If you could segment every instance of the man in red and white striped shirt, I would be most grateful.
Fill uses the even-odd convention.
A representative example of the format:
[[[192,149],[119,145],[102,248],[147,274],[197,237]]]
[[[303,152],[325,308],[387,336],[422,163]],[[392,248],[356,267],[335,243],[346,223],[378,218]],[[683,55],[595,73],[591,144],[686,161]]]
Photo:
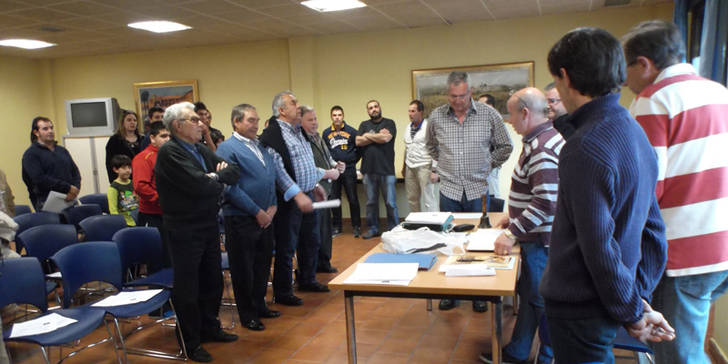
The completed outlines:
[[[653,306],[676,328],[676,341],[653,344],[657,363],[710,363],[703,349],[711,302],[728,289],[728,165],[728,91],[723,85],[698,76],[691,64],[681,63],[685,56],[683,42],[675,24],[663,21],[648,21],[637,25],[622,39],[628,65],[626,85],[638,95],[630,108],[631,113],[645,131],[657,154],[659,170],[656,191],[661,213],[665,222],[668,241],[668,259],[665,274],[653,295]]]

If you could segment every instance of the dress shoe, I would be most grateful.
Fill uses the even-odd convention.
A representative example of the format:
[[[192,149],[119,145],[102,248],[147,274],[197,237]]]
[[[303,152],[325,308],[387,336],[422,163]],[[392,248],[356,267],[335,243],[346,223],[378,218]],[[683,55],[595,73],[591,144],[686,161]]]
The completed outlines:
[[[202,343],[213,342],[233,342],[238,339],[238,335],[227,333],[221,329],[214,334],[208,335],[204,335],[200,338]]]
[[[329,265],[328,267],[318,267],[316,271],[318,273],[337,273],[338,271],[338,269],[334,267]]]
[[[522,364],[531,363],[527,360],[519,360],[511,356],[505,352],[502,352],[501,363],[504,364]],[[494,362],[492,358],[492,353],[481,353],[479,358],[483,363],[490,364]],[[538,364],[541,364],[540,360]]]
[[[453,309],[456,305],[456,300],[452,299],[441,299],[438,306],[439,310],[449,310]]]
[[[487,304],[485,301],[479,300],[473,300],[472,303],[472,308],[474,312],[482,313],[487,311],[488,309]]]
[[[361,237],[364,239],[371,239],[371,238],[380,236],[382,234],[379,232],[370,230]]]
[[[190,352],[188,354],[188,359],[189,359],[196,362],[211,362],[213,358],[212,357],[202,346],[198,346]]]
[[[334,227],[332,230],[332,237],[336,236],[341,234],[341,228]]]
[[[241,323],[243,327],[244,327],[250,330],[257,331],[261,331],[265,329],[265,328],[264,324],[260,321],[256,319],[252,319]]]
[[[300,306],[303,304],[303,300],[300,298],[294,295],[287,295],[289,296],[275,297],[274,298],[274,303],[290,306]]]
[[[314,292],[328,292],[330,291],[327,285],[322,284],[318,282],[313,282],[311,283],[303,284],[299,284],[298,289],[299,291]]]
[[[258,315],[260,316],[258,317],[265,318],[276,318],[280,316],[281,315],[280,311],[267,309]]]
[[[360,233],[360,228],[359,226],[355,226],[354,228],[353,226],[353,235],[355,238],[359,238],[361,234]]]

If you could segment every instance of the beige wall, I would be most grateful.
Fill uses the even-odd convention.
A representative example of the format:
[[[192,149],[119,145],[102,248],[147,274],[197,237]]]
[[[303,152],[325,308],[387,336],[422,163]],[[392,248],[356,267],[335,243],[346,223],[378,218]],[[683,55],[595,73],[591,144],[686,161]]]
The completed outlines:
[[[714,331],[713,336],[723,351],[724,353],[728,354],[728,326],[725,319],[728,315],[728,295],[724,295],[716,301],[715,306],[714,327]]]

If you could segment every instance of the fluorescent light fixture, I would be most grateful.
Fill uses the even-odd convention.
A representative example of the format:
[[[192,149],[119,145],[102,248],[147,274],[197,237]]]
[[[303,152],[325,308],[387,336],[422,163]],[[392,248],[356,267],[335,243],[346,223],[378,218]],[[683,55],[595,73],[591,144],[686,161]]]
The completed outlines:
[[[0,40],[0,46],[4,46],[15,47],[26,49],[37,49],[55,46],[56,44],[37,40],[23,39],[6,39],[4,40]]]
[[[355,0],[309,0],[301,2],[301,4],[319,12],[325,12],[345,10],[364,7],[367,5],[361,1]]]
[[[129,27],[137,29],[146,30],[152,32],[159,33],[163,33],[179,31],[184,30],[191,29],[191,27],[186,25],[174,22],[161,20],[155,21],[147,21],[132,23],[128,24]]]

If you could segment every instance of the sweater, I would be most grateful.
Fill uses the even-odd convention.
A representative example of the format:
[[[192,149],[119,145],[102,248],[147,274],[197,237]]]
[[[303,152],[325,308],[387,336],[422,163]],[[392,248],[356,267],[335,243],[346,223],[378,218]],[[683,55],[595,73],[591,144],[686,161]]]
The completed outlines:
[[[346,168],[355,169],[356,165],[360,158],[359,152],[360,152],[356,146],[355,140],[357,135],[357,130],[345,123],[344,124],[341,130],[337,131],[333,125],[322,132],[322,137],[326,142],[335,161],[341,161],[346,163]]]
[[[642,298],[648,301],[664,270],[667,246],[664,227],[655,195],[658,170],[656,156],[643,131],[626,110],[618,104],[619,93],[596,98],[577,109],[567,120],[575,129],[560,152],[557,207],[553,225],[548,261],[538,290],[544,298],[549,316],[567,319],[581,319],[606,315],[621,323],[634,323],[643,315]]]
[[[54,191],[66,194],[70,191],[71,185],[81,189],[81,178],[79,170],[68,151],[63,147],[57,144],[53,150],[35,141],[24,153],[22,159],[22,178],[28,189],[30,200],[36,211],[40,211],[50,191]]]
[[[725,214],[728,209],[728,128],[728,90],[722,85],[698,76],[691,64],[676,64],[661,71],[653,83],[647,87],[637,96],[630,109],[632,114],[645,131],[658,156],[659,175],[656,193],[662,215],[665,221],[668,244],[667,276],[684,276],[728,270],[728,221]]]
[[[143,151],[136,155],[132,161],[133,181],[134,190],[137,194],[139,202],[139,212],[146,214],[162,215],[162,211],[159,200],[154,174],[154,168],[157,160],[158,148],[153,145],[149,145]]]

